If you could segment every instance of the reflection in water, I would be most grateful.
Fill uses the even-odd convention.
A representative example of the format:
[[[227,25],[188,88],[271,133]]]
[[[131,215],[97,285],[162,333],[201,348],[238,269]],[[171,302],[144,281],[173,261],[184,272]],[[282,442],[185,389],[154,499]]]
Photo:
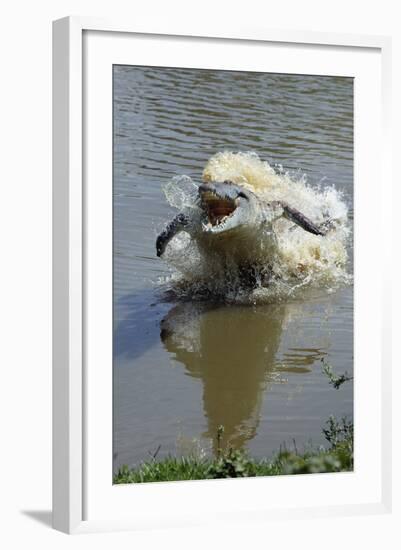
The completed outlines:
[[[202,435],[212,439],[215,446],[217,429],[220,424],[224,426],[223,444],[239,448],[255,436],[258,427],[263,396],[267,386],[277,370],[296,372],[304,372],[308,370],[304,365],[310,365],[323,353],[319,350],[297,350],[276,367],[276,357],[280,344],[283,327],[288,317],[288,305],[271,305],[252,308],[248,307],[183,303],[173,308],[163,320],[161,324],[161,337],[167,351],[174,354],[174,358],[185,366],[188,375],[201,379],[203,384],[203,406],[208,425],[207,432]]]
[[[283,357],[281,361],[276,363],[275,370],[279,372],[283,372],[304,373],[311,372],[311,368],[316,361],[321,360],[328,353],[321,348],[305,348],[289,348],[289,352],[283,353]]]

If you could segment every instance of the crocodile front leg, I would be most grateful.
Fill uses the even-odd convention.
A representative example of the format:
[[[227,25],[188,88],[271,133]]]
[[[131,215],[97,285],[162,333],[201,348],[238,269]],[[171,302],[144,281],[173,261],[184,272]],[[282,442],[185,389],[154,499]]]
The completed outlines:
[[[163,254],[168,243],[175,235],[184,230],[189,223],[189,217],[181,212],[172,220],[157,238],[156,243],[156,251],[158,258]]]

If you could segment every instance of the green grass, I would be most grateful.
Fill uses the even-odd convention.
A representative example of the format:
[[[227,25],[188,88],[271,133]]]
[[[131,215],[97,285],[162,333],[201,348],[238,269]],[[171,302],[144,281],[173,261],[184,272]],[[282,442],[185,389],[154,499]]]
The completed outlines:
[[[248,477],[347,471],[353,471],[353,425],[344,418],[339,423],[334,417],[330,417],[323,432],[330,446],[324,449],[310,450],[301,454],[297,452],[281,451],[272,459],[253,460],[245,452],[232,449],[223,450],[218,446],[217,458],[201,458],[196,456],[180,457],[168,457],[159,461],[155,459],[143,463],[136,468],[122,466],[114,477],[114,484],[121,484],[151,482]],[[222,428],[219,428],[217,436],[218,445],[221,440]]]

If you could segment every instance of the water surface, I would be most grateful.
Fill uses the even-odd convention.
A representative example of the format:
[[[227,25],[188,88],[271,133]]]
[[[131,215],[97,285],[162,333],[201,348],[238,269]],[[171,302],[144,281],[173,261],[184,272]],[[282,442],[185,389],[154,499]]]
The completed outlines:
[[[334,391],[321,371],[321,359],[328,360],[338,372],[353,372],[353,294],[350,286],[328,293],[324,291],[307,294],[302,300],[252,307],[193,302],[177,303],[163,298],[160,282],[170,271],[168,266],[155,256],[155,236],[176,212],[168,206],[161,187],[174,176],[187,174],[197,182],[209,157],[221,150],[256,151],[262,159],[281,164],[295,174],[304,173],[311,184],[332,185],[343,191],[353,218],[353,81],[347,78],[114,66],[114,466],[137,464],[159,448],[158,457],[189,452],[200,448],[213,453],[217,426],[225,425],[225,441],[238,448],[245,448],[255,457],[269,456],[282,446],[302,448],[306,445],[324,443],[321,428],[330,414],[353,416],[353,390],[351,382]]]

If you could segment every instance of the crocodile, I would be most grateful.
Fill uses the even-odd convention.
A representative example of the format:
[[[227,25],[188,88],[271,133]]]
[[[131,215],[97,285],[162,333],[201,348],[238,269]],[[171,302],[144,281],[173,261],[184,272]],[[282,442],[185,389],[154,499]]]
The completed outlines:
[[[266,236],[272,237],[274,233],[272,223],[281,217],[286,218],[306,231],[315,235],[324,236],[326,231],[326,227],[317,225],[298,210],[282,201],[265,201],[252,191],[227,180],[223,182],[210,182],[199,185],[197,201],[197,207],[190,213],[181,212],[174,218],[158,236],[156,242],[156,251],[158,258],[164,254],[167,244],[181,231],[187,232],[196,242],[203,251],[215,251],[221,254],[232,254],[242,260],[252,262],[256,259],[253,255],[267,243]]]

